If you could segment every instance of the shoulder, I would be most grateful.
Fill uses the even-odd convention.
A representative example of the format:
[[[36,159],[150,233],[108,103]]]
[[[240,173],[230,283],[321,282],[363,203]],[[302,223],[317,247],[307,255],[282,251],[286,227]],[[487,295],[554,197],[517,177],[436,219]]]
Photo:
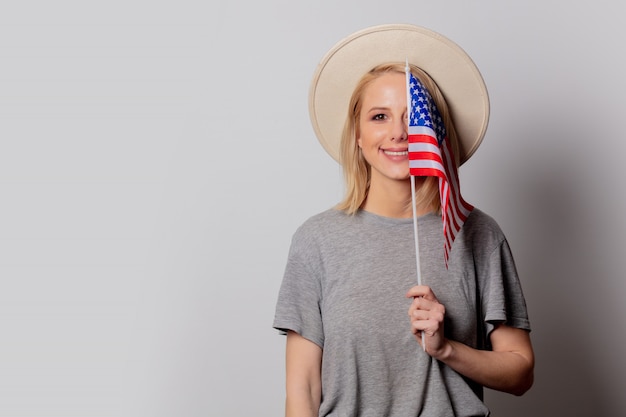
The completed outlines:
[[[461,240],[475,252],[483,252],[486,254],[490,253],[507,241],[506,238],[500,226],[495,219],[478,208],[474,208],[465,222],[461,231],[462,236]]]
[[[322,225],[341,221],[349,217],[344,211],[335,209],[336,208],[331,208],[314,215],[305,220],[300,227],[300,229],[304,228],[315,227]]]
[[[342,211],[334,209],[328,209],[328,210],[312,216],[306,220],[297,228],[292,237],[289,255],[290,262],[298,262],[304,265],[314,265],[323,264],[325,260],[337,257],[344,247],[350,246],[350,228],[355,229],[351,224],[354,224],[354,216],[349,215]]]
[[[310,217],[301,224],[296,230],[292,239],[295,244],[301,245],[310,246],[316,242],[325,241],[328,237],[339,234],[337,232],[347,227],[351,224],[353,216],[348,215],[343,211],[332,208]]]
[[[330,228],[333,228],[348,221],[350,216],[343,211],[332,208],[314,215],[303,222],[296,230],[295,235],[303,235],[324,233],[324,231]]]
[[[494,218],[478,208],[473,208],[462,229],[470,233],[479,234],[489,234],[495,237],[504,237],[501,227]]]

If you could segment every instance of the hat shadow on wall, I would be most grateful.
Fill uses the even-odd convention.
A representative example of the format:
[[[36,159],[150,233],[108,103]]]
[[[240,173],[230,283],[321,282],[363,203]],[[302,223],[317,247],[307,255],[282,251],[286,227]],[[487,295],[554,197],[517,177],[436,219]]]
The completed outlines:
[[[535,383],[529,392],[519,398],[491,391],[486,392],[486,401],[495,416],[596,416],[612,415],[607,385],[612,383],[606,378],[598,359],[604,350],[602,341],[606,331],[619,331],[615,328],[601,329],[597,325],[618,314],[609,312],[610,306],[597,307],[602,290],[599,278],[611,274],[600,255],[604,225],[598,224],[597,208],[602,202],[601,196],[593,196],[597,189],[598,176],[586,171],[588,154],[574,146],[564,146],[564,144],[585,143],[580,130],[569,132],[562,129],[572,123],[563,123],[556,126],[553,120],[535,128],[542,136],[533,140],[533,146],[525,147],[528,155],[515,155],[514,178],[508,177],[508,186],[513,188],[516,246],[512,251],[524,261],[520,272],[529,309],[532,329],[531,335],[536,356]],[[526,132],[526,127],[511,131]]]

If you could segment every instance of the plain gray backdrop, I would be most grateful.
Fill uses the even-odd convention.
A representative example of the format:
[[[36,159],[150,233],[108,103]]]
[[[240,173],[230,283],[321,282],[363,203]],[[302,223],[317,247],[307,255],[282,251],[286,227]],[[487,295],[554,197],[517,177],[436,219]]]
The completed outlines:
[[[319,60],[336,41],[361,28],[382,23],[414,23],[441,32],[463,47],[479,66],[491,95],[491,121],[483,144],[460,172],[465,197],[499,221],[514,251],[530,311],[537,359],[535,386],[522,398],[487,391],[486,400],[496,416],[626,416],[626,371],[624,214],[626,67],[623,44],[626,34],[620,2],[608,1],[384,1],[108,1],[5,2],[0,8],[0,416],[63,416],[67,417],[278,416],[284,412],[284,338],[271,329],[275,302],[292,233],[308,217],[335,204],[343,193],[339,167],[320,147],[309,124],[307,98],[310,79]]]

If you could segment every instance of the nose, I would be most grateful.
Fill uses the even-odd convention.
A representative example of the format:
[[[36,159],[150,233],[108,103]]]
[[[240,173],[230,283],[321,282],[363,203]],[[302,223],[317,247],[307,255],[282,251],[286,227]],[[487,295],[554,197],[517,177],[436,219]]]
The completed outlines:
[[[400,118],[395,121],[392,126],[391,136],[392,136],[391,140],[398,142],[406,141],[408,137],[408,133],[407,120],[404,118]]]

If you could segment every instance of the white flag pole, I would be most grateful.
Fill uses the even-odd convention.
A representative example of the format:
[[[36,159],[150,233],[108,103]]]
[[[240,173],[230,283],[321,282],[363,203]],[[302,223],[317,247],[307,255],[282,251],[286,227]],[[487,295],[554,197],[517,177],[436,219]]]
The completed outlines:
[[[418,285],[422,285],[421,278],[420,256],[419,253],[419,238],[418,233],[417,218],[415,198],[415,177],[411,174],[411,183],[412,199],[413,219],[414,237],[415,241],[416,261],[417,281]]]
[[[419,246],[419,241],[415,195],[415,177],[410,174],[413,219],[413,223],[415,246],[415,253],[417,277],[417,284],[422,286]],[[407,57],[405,67],[406,84],[407,94],[407,117],[410,117],[412,107],[410,89],[410,69]],[[421,330],[421,335],[422,347],[424,351],[426,350],[425,339],[425,333]],[[407,121],[407,129],[409,123]]]

